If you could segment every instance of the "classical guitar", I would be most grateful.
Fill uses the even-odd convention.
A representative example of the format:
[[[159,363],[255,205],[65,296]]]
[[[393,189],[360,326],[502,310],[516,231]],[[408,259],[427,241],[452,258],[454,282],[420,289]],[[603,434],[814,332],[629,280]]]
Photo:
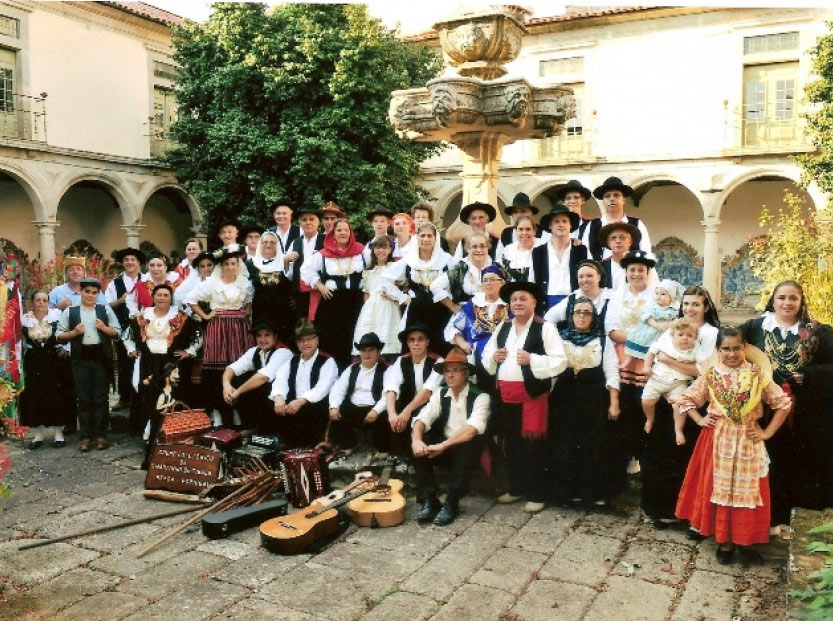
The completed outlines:
[[[304,550],[317,540],[337,532],[339,528],[339,515],[338,508],[363,495],[371,492],[375,486],[375,479],[354,482],[355,490],[337,499],[339,492],[315,501],[307,507],[292,514],[267,520],[260,525],[261,540],[265,548],[272,552],[282,554],[294,554]]]
[[[348,510],[355,524],[366,527],[388,527],[400,525],[405,520],[405,500],[401,493],[404,483],[400,480],[389,478],[396,461],[392,456],[386,462],[382,474],[377,483],[375,489],[367,494],[348,503]]]

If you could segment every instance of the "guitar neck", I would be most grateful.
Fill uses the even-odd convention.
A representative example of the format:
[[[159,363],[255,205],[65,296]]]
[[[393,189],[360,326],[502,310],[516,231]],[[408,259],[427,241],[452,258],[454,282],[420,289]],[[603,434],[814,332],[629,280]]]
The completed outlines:
[[[387,485],[393,468],[395,466],[396,460],[394,457],[389,457],[386,461],[381,475],[376,486],[383,487]]]
[[[370,487],[366,488],[363,488],[349,494],[313,512],[313,515],[319,515],[322,513],[331,509],[335,509],[359,497],[372,492],[374,488]]]

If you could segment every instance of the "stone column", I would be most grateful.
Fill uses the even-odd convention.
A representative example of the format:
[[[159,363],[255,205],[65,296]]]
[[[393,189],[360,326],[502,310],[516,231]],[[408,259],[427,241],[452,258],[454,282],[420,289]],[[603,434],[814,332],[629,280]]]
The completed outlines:
[[[719,232],[721,221],[716,217],[711,217],[701,222],[704,228],[703,265],[703,287],[708,290],[716,304],[720,306],[720,301],[722,296],[721,283],[721,260],[719,248]]]
[[[60,226],[60,222],[54,221],[33,221],[32,224],[38,228],[39,238],[39,255],[42,265],[55,258],[56,251],[55,246],[55,231]]]
[[[142,229],[146,228],[146,225],[136,224],[131,225],[124,225],[120,227],[125,231],[126,237],[126,246],[129,247],[138,248],[140,243],[140,234]]]

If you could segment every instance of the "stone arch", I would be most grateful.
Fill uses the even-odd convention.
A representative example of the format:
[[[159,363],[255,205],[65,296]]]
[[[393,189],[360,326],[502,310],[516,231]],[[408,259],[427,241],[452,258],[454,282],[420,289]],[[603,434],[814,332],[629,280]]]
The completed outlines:
[[[112,177],[96,174],[82,174],[74,177],[62,186],[57,196],[57,205],[55,219],[61,223],[56,232],[56,246],[58,251],[79,240],[83,240],[94,246],[105,256],[124,245],[123,226],[135,224],[137,219],[129,205],[124,189]]]
[[[200,208],[196,200],[180,185],[173,181],[166,181],[152,187],[140,202],[143,212],[148,200],[156,193],[163,190],[169,190],[179,196],[190,212],[193,226],[197,226],[202,222],[203,218]]]
[[[718,218],[721,214],[722,208],[731,194],[744,184],[748,182],[767,178],[778,179],[789,181],[800,187],[800,172],[796,169],[781,167],[758,167],[741,173],[732,178],[724,183],[724,186],[718,197],[717,203],[718,213],[714,214]]]
[[[174,183],[163,183],[153,188],[142,202],[140,216],[143,227],[140,238],[153,242],[163,252],[172,257],[181,257],[184,241],[193,236],[193,232],[200,225],[199,210],[195,202],[181,187]]]
[[[704,241],[701,222],[704,218],[703,205],[697,192],[683,179],[673,174],[659,173],[638,177],[629,183],[634,190],[631,200],[632,206],[627,207],[628,213],[643,220],[648,229],[652,244],[656,246],[661,240],[672,237],[678,238],[702,254]]]
[[[0,162],[0,175],[6,175],[19,184],[29,199],[31,203],[34,214],[34,220],[39,221],[49,220],[47,210],[36,181],[23,169],[7,162]]]
[[[98,185],[104,188],[114,200],[121,213],[124,226],[138,223],[138,216],[132,208],[123,184],[116,179],[107,175],[91,173],[81,173],[67,180],[56,195],[58,205],[69,190],[80,183],[87,182]]]
[[[436,201],[433,205],[435,214],[435,220],[441,229],[445,228],[455,220],[453,219],[446,225],[443,224],[445,220],[445,215],[450,206],[453,204],[458,197],[461,201],[463,191],[461,185],[456,185],[449,188],[436,196]],[[460,207],[456,207],[458,213]]]

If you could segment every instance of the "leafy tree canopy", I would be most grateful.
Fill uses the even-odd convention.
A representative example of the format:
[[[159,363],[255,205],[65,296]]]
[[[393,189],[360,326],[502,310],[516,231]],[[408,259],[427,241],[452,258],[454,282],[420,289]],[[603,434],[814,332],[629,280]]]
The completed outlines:
[[[813,111],[806,115],[808,130],[817,148],[816,152],[800,155],[796,158],[803,168],[803,181],[805,185],[811,181],[815,181],[821,190],[833,195],[833,34],[829,33],[819,38],[816,44],[810,51],[812,58],[812,71],[818,78],[805,86],[805,97],[809,103],[814,104]],[[833,23],[828,23],[829,28]]]
[[[441,60],[427,47],[402,43],[361,5],[284,4],[268,9],[263,4],[241,3],[215,3],[213,15],[203,24],[189,22],[175,31],[176,60],[181,66],[178,88],[179,117],[170,130],[177,145],[166,157],[178,179],[196,196],[205,214],[205,230],[210,233],[220,218],[233,216],[245,223],[272,224],[271,211],[281,200],[296,208],[306,205],[321,206],[330,199],[346,210],[355,225],[365,226],[364,214],[379,203],[399,212],[426,195],[416,183],[420,162],[437,150],[435,145],[414,143],[397,138],[387,119],[391,91],[423,84],[441,69]]]

